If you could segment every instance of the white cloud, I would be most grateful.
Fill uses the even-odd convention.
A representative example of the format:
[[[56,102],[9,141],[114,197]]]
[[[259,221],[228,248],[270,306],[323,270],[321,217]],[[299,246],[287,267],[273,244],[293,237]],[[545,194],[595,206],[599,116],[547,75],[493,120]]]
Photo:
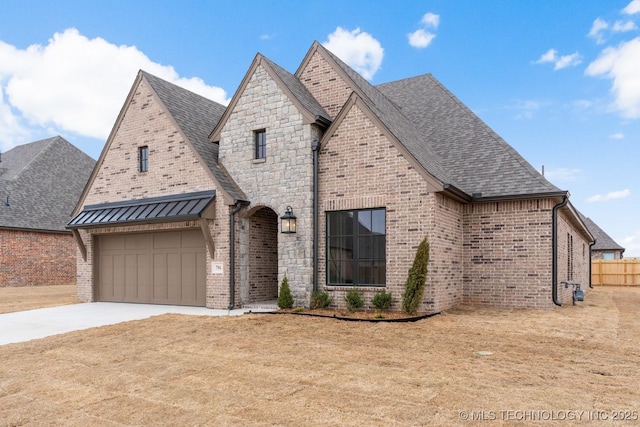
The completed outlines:
[[[435,34],[429,32],[422,29],[419,29],[414,32],[409,34],[408,33],[409,43],[412,47],[420,48],[424,48],[428,46],[432,41],[435,37]]]
[[[384,55],[384,50],[379,42],[369,34],[357,28],[351,32],[338,26],[335,31],[328,36],[328,41],[324,42],[323,45],[347,64],[352,67],[366,79],[370,80],[379,69]]]
[[[615,133],[609,136],[610,139],[621,140],[625,137],[623,133]]]
[[[569,55],[558,56],[558,51],[554,49],[550,49],[542,55],[538,60],[534,61],[534,63],[554,63],[554,70],[559,70],[571,66],[575,66],[581,63],[582,61],[579,54],[577,52]]]
[[[640,231],[636,231],[635,234],[630,235],[625,237],[620,240],[616,240],[625,248],[625,254],[624,252],[625,257],[640,257]]]
[[[597,194],[588,198],[587,201],[590,202],[608,201],[609,200],[618,199],[627,197],[631,194],[630,190],[626,189],[624,190],[614,191],[607,193],[603,195],[601,194]]]
[[[628,14],[632,14],[639,13],[640,11],[640,0],[633,0],[623,9],[623,13]]]
[[[576,181],[578,176],[580,175],[582,171],[581,169],[562,168],[557,168],[553,169],[545,170],[544,177],[551,181],[566,182],[572,182]]]
[[[420,23],[425,27],[417,30],[407,35],[409,43],[412,47],[419,48],[424,48],[430,45],[433,40],[437,35],[427,29],[437,29],[439,25],[440,17],[439,15],[429,12],[422,16]]]
[[[585,74],[591,76],[601,76],[613,80],[611,91],[615,95],[614,108],[622,113],[623,116],[630,118],[640,118],[640,36],[629,41],[621,43],[618,47],[609,47],[603,50],[598,58],[587,66]]]
[[[6,94],[6,104],[0,104],[0,143],[5,146],[12,145],[13,135],[24,132],[15,116],[19,115],[28,126],[50,127],[84,136],[105,139],[110,130],[139,69],[143,69],[166,80],[221,103],[227,102],[226,94],[223,89],[206,85],[201,79],[180,77],[173,67],[155,63],[134,46],[114,45],[101,38],[88,39],[75,29],[68,29],[61,33],[56,33],[45,46],[34,44],[23,50],[0,41],[0,83]]]
[[[440,16],[429,12],[430,13],[427,13],[422,17],[421,22],[427,27],[428,27],[436,29],[439,25]]]
[[[601,33],[609,27],[608,23],[602,19],[598,17],[594,21],[590,30],[588,36],[596,40],[596,43],[601,44],[604,42],[603,34]]]
[[[637,28],[636,24],[632,21],[616,21],[613,26],[612,29],[613,32],[626,32],[631,31],[637,29]]]

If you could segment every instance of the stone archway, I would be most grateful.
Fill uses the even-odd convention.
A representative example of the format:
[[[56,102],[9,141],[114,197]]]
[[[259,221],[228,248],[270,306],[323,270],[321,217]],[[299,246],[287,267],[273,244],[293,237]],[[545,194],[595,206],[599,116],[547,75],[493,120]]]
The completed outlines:
[[[267,207],[262,207],[255,211],[249,218],[249,255],[249,272],[248,276],[249,282],[249,304],[259,302],[276,300],[278,296],[278,216],[273,210]]]

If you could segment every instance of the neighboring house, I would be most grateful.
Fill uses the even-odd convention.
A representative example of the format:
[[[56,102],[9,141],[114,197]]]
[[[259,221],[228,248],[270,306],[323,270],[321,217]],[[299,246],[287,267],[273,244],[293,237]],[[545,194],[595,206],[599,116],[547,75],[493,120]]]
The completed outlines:
[[[586,225],[595,239],[595,243],[591,249],[591,260],[622,260],[625,249],[614,241],[611,237],[594,222],[590,218],[582,216],[582,220]]]
[[[343,306],[346,290],[361,289],[368,304],[375,292],[383,288],[394,295],[394,308],[399,308],[407,276],[420,241],[428,236],[431,262],[421,311],[436,312],[461,304],[546,308],[572,301],[572,291],[559,284],[563,279],[589,283],[588,246],[594,239],[563,191],[551,184],[430,74],[374,86],[315,41],[294,75],[258,53],[227,108],[142,71],[138,74],[69,224],[78,242],[78,297],[84,301],[122,301],[196,305],[225,308],[276,300],[279,283],[286,274],[297,304],[307,305],[314,290],[329,291],[335,304]],[[295,230],[285,227],[294,219]]]
[[[96,162],[61,137],[51,138],[15,147],[0,156],[0,286],[23,286],[73,284],[76,280],[76,248],[71,234],[65,227],[71,213]]]

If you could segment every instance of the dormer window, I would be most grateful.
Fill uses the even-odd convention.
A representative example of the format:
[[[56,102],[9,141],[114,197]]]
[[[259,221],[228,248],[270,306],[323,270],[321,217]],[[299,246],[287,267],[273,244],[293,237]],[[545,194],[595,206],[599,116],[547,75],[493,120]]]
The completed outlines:
[[[266,159],[266,129],[261,129],[263,130],[258,130],[254,131],[255,159]]]
[[[148,170],[148,146],[141,146],[143,147],[139,147],[139,171],[142,172],[147,172]]]

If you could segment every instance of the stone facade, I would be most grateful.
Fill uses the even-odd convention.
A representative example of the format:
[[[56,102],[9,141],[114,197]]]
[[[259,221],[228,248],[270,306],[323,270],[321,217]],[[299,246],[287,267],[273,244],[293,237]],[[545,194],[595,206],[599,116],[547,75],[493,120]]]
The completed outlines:
[[[75,283],[76,270],[75,261],[75,243],[71,234],[66,233],[40,232],[25,230],[17,230],[1,229],[0,234],[0,287],[12,286],[66,285]]]
[[[251,202],[248,212],[240,216],[239,242],[251,241],[251,219],[256,207],[267,207],[277,215],[274,219],[276,228],[287,207],[291,206],[297,219],[298,233],[289,235],[278,234],[278,270],[277,279],[279,284],[286,273],[296,303],[301,305],[308,301],[312,287],[312,201],[313,171],[311,141],[320,137],[320,131],[315,125],[304,124],[302,115],[262,65],[258,65],[238,99],[221,132],[219,144],[219,159],[234,180],[245,193]],[[249,282],[251,265],[257,261],[251,257],[249,245],[240,244],[238,258],[238,276],[243,287],[254,287]],[[257,130],[266,130],[266,159],[255,159],[254,137]]]

